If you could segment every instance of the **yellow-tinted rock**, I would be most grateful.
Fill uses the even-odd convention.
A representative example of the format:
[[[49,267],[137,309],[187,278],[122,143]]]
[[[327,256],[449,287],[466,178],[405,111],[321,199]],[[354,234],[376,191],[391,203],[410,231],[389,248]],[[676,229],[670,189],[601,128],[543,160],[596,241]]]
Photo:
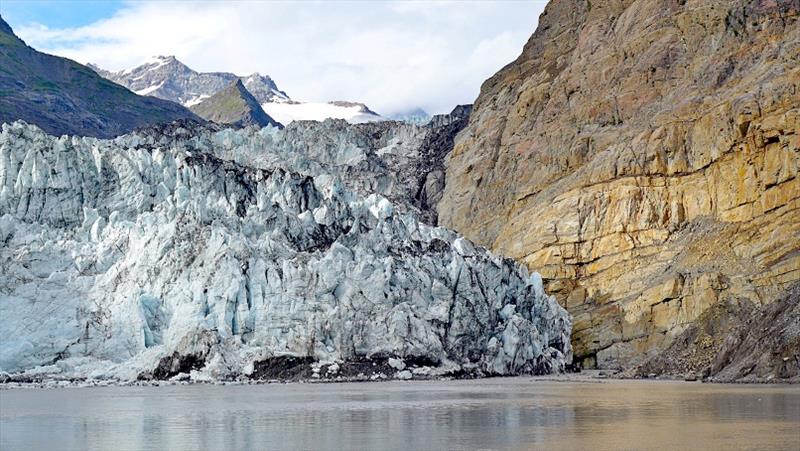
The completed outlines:
[[[590,2],[555,0],[548,5],[537,29],[518,59],[484,83],[467,128],[459,136],[448,161],[445,194],[438,208],[441,223],[542,273],[548,288],[575,315],[575,355],[590,365],[627,367],[660,350],[714,303],[730,298],[768,304],[800,278],[800,1],[756,2],[741,0],[594,0]]]

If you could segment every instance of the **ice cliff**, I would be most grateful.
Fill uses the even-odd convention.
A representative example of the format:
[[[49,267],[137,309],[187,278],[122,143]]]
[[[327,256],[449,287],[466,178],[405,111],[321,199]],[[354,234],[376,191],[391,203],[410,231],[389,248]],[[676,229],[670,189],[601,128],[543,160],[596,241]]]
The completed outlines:
[[[313,126],[301,123],[287,129],[193,130],[175,126],[168,130],[143,131],[108,140],[47,135],[34,126],[19,122],[2,126],[0,142],[0,372],[103,379],[168,378],[184,372],[196,379],[250,377],[269,373],[270,365],[291,361],[341,363],[375,359],[399,370],[408,362],[423,362],[425,366],[490,374],[544,373],[561,371],[571,359],[571,319],[543,289],[539,275],[476,246],[452,231],[420,223],[412,203],[385,186],[368,186],[367,181],[397,183],[392,177],[353,176],[371,153],[358,146],[360,126],[347,126],[350,135],[329,135],[323,146],[300,138]],[[414,138],[392,136],[382,153],[400,152]],[[398,196],[397,206],[379,194],[365,195],[368,189]],[[335,120],[314,127],[335,127]]]

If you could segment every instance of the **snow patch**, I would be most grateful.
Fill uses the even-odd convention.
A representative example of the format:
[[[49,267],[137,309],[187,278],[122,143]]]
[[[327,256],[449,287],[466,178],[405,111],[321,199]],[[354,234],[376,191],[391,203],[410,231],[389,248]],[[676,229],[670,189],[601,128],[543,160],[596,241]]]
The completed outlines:
[[[171,58],[164,56],[152,56],[145,61],[141,66],[153,66],[148,68],[148,70],[154,70],[168,64]]]
[[[144,89],[135,91],[134,92],[138,95],[144,96],[149,94],[159,89],[164,85],[164,81],[162,81],[162,82]]]
[[[200,103],[211,96],[205,94],[201,94],[196,96],[195,96],[186,101],[183,105],[186,107],[190,107]]]
[[[279,122],[286,125],[294,121],[308,120],[319,121],[323,121],[326,119],[343,119],[350,123],[359,123],[385,121],[386,119],[378,115],[364,112],[362,107],[357,105],[349,106],[342,106],[329,103],[317,103],[313,102],[303,103],[273,102],[266,102],[261,105],[265,112]]]

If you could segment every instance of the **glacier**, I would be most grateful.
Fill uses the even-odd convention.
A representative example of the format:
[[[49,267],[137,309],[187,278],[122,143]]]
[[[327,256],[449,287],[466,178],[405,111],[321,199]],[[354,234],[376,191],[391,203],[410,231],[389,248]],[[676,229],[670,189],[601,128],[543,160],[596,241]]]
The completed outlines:
[[[431,375],[506,375],[562,372],[572,359],[570,316],[542,287],[541,277],[508,259],[493,254],[449,230],[428,224],[418,193],[430,175],[422,171],[434,131],[413,125],[355,124],[329,120],[321,123],[294,123],[286,128],[223,130],[181,124],[139,131],[109,140],[69,136],[53,137],[24,122],[1,125],[0,151],[0,374],[31,379],[104,380],[122,381],[179,378],[201,381],[249,378],[333,377],[350,371],[372,377],[410,378]]]
[[[280,123],[286,125],[295,121],[323,121],[328,118],[335,119],[343,119],[352,124],[388,120],[368,109],[365,105],[351,102],[324,102],[270,101],[260,104],[263,110]]]

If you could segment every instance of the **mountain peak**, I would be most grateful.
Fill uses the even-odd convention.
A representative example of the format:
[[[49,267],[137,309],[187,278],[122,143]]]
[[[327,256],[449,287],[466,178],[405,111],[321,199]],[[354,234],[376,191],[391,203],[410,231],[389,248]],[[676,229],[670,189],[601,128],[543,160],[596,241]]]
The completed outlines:
[[[0,16],[0,35],[6,35],[2,42],[3,44],[10,45],[17,45],[21,44],[26,45],[24,41],[16,35],[10,25]]]
[[[166,56],[162,55],[157,56],[152,56],[141,65],[138,67],[156,66],[153,68],[156,68],[172,64],[176,64],[184,67],[186,66],[173,55]]]
[[[265,113],[254,96],[245,87],[241,79],[237,78],[224,89],[190,108],[194,112],[203,118],[217,123],[238,126],[258,125],[263,127],[269,125],[281,127],[281,124]]]
[[[259,105],[258,101],[255,98],[247,89],[241,78],[237,78],[227,89],[235,89],[244,100],[249,101],[252,97],[252,101],[257,105]]]
[[[416,107],[402,111],[397,111],[388,116],[390,119],[418,125],[422,125],[430,121],[432,117],[430,114],[420,107]]]
[[[0,32],[16,36],[13,31],[9,24],[0,16]]]

